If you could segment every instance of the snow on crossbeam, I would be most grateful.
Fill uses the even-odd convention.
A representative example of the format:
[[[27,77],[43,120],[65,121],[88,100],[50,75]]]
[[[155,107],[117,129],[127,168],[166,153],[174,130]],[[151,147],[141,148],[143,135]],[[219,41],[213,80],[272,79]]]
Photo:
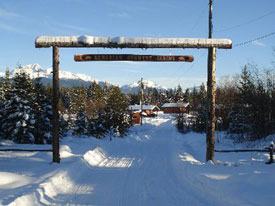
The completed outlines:
[[[36,48],[56,46],[61,47],[93,47],[116,48],[211,48],[216,47],[214,48],[232,49],[232,40],[228,39],[216,39],[194,38],[147,38],[139,37],[141,38],[121,37],[106,37],[84,36],[41,36],[36,38],[35,43]]]

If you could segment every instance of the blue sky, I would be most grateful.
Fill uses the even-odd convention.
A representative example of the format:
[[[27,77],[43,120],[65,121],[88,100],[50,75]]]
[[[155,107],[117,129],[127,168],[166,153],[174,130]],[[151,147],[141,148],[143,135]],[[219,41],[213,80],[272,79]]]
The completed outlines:
[[[204,38],[208,37],[208,0],[138,0],[134,1],[128,0],[23,0],[0,0],[0,52],[0,72],[4,72],[7,67],[14,68],[18,63],[23,65],[37,63],[45,68],[52,67],[52,52],[50,48],[36,49],[34,45],[35,37],[43,35],[59,36],[66,35],[123,36],[132,37],[159,37]],[[207,62],[207,49],[150,49],[146,50],[128,49],[105,49],[97,48],[81,49],[77,48],[69,49],[62,49],[60,51],[60,69],[73,72],[86,74],[98,79],[121,85],[131,83],[138,80],[142,77],[168,87],[176,87],[179,83],[184,88],[197,85],[206,80]],[[275,0],[214,0],[213,20],[214,28],[213,38],[231,38],[235,44],[256,38],[275,31]],[[268,68],[275,57],[272,53],[275,42],[275,35],[243,46],[235,47],[231,50],[217,50],[217,77],[239,73],[243,65],[253,62],[264,68]],[[159,63],[85,62],[73,62],[73,55],[81,53],[117,53],[179,55],[193,55],[195,59],[194,63]]]

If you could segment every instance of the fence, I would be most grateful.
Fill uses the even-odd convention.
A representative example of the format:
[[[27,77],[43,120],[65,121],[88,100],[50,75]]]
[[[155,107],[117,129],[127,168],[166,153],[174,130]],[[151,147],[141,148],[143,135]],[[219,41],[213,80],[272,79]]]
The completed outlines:
[[[275,143],[271,142],[269,147],[267,147],[263,149],[248,149],[232,150],[213,150],[216,152],[222,152],[226,153],[235,152],[268,152],[270,156],[270,158],[268,162],[266,162],[266,164],[270,164],[274,163],[273,153],[274,151],[274,144]]]
[[[34,152],[52,152],[52,149],[17,149],[7,148],[5,149],[0,149],[0,153],[2,151],[19,151]]]

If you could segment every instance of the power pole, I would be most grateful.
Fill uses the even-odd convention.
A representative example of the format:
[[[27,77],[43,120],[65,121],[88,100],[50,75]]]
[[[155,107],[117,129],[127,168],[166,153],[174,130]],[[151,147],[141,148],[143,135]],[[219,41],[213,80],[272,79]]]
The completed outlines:
[[[216,52],[216,48],[209,48],[208,51],[208,69],[207,90],[207,111],[206,140],[207,147],[206,156],[206,161],[210,160],[214,161],[214,157],[215,137],[215,82],[215,74]],[[212,33],[213,27],[212,20],[213,0],[209,0],[209,31],[208,38],[211,39],[212,37]]]
[[[143,78],[141,78],[140,85],[140,94],[141,96],[140,101],[141,115],[141,121],[140,125],[142,125],[142,119],[143,105],[143,88],[144,90],[143,82]]]

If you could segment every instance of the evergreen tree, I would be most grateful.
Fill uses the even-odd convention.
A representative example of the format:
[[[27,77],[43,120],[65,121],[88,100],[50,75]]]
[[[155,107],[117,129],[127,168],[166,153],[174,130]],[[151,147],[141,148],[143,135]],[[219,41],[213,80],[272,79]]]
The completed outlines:
[[[2,116],[0,124],[2,128],[2,136],[6,139],[10,139],[15,141],[19,143],[33,143],[34,141],[33,128],[34,130],[34,116],[31,109],[31,105],[33,94],[33,84],[29,77],[23,72],[15,75],[13,82],[11,91],[8,94],[7,100],[8,99],[4,105],[1,109]]]
[[[176,126],[179,132],[186,133],[190,131],[190,129],[189,120],[187,115],[183,113],[181,113],[177,115],[176,120],[176,124],[177,122]]]
[[[32,108],[34,115],[34,131],[35,143],[38,144],[51,143],[52,139],[51,136],[52,126],[51,122],[52,116],[52,108],[51,103],[47,97],[46,88],[42,85],[40,77],[35,80],[35,85],[34,90],[35,94],[33,103],[32,104]]]
[[[253,110],[252,103],[255,89],[250,71],[248,70],[246,66],[245,66],[242,72],[241,78],[240,80],[239,93],[231,112],[229,113],[230,117],[229,132],[233,138],[237,141],[241,141],[250,140],[251,138],[252,122],[252,118]]]
[[[198,98],[200,101],[197,107],[197,117],[195,121],[194,127],[195,131],[202,132],[204,132],[206,128],[206,106],[207,102],[206,97],[206,89],[204,84],[203,83],[200,87],[198,94]]]
[[[166,90],[166,96],[165,103],[170,102],[168,103],[172,102],[175,102],[175,93],[173,89],[170,89]]]
[[[155,88],[153,88],[152,95],[151,104],[154,105],[161,106],[160,97],[159,91]]]
[[[186,102],[190,102],[190,99],[191,97],[190,94],[191,96],[190,92],[191,93],[189,89],[187,88],[185,91],[184,95],[183,96],[184,101]]]
[[[66,136],[67,133],[69,128],[68,115],[66,112],[66,110],[62,110],[64,111],[59,111],[59,135],[62,137]]]
[[[107,120],[106,121],[106,128],[108,128],[111,135],[120,136],[122,136],[126,134],[130,125],[130,118],[128,114],[126,112],[128,104],[126,96],[120,91],[119,87],[111,87],[108,92],[107,97],[106,116]]]
[[[175,95],[175,102],[182,101],[184,100],[184,95],[182,89],[180,85],[178,85]]]
[[[132,105],[139,104],[140,103],[139,100],[139,95],[137,94],[128,94],[129,98],[129,104]]]
[[[104,94],[104,90],[95,82],[94,81],[90,87],[89,86],[87,97],[87,101],[85,110],[87,114],[88,118],[88,134],[94,136],[98,138],[102,138],[105,134],[107,129],[106,128],[106,121],[105,114],[106,116],[105,110],[106,104]],[[108,90],[107,86],[105,89]]]
[[[83,135],[87,135],[88,133],[87,129],[88,125],[87,117],[85,111],[84,106],[84,102],[81,102],[79,106],[79,109],[76,116],[75,127],[74,131],[74,135],[79,135],[77,136]]]
[[[3,81],[1,82],[0,83],[0,104],[3,104],[8,98],[8,93],[10,92],[11,88],[11,82],[10,77],[9,68],[7,68],[5,73],[5,77]]]
[[[97,138],[103,138],[106,134],[108,131],[107,125],[108,125],[105,111],[100,111],[98,114],[97,118],[92,119],[88,120],[88,134],[93,136]]]

